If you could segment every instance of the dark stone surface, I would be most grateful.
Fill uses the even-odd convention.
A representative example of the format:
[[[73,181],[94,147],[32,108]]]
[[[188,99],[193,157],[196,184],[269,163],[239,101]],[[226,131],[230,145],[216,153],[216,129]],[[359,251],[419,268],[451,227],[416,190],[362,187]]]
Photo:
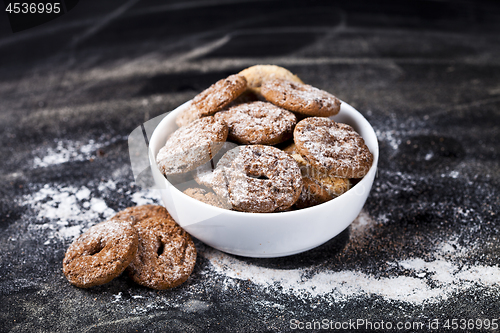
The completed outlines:
[[[304,322],[364,320],[395,323],[426,323],[420,331],[432,331],[428,321],[439,320],[439,331],[474,331],[443,327],[447,319],[500,319],[500,243],[498,237],[500,226],[500,7],[495,1],[378,1],[374,2],[212,1],[82,1],[70,12],[54,21],[13,35],[0,13],[0,290],[0,332],[89,332],[240,331],[245,332],[292,331],[291,320]],[[273,259],[252,259],[223,254],[196,240],[199,254],[195,271],[185,284],[172,290],[158,292],[140,287],[123,275],[106,285],[86,290],[71,287],[61,272],[62,257],[74,236],[118,210],[143,202],[157,202],[159,196],[136,186],[130,164],[127,137],[139,124],[175,108],[220,78],[260,62],[285,66],[306,82],[333,93],[362,112],[376,130],[380,145],[379,172],[363,212],[350,228],[322,246],[299,255]]]

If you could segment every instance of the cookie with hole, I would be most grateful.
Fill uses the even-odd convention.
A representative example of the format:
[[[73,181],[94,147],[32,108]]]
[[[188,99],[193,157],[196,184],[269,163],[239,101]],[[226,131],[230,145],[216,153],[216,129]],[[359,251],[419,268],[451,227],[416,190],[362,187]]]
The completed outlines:
[[[63,262],[63,272],[70,283],[78,287],[87,288],[104,284],[109,282],[121,274],[133,260],[138,250],[138,234],[135,228],[129,223],[125,223],[119,220],[110,219],[93,226],[75,240],[69,247],[66,252]]]
[[[127,268],[128,276],[135,282],[143,286],[159,290],[170,289],[178,286],[185,282],[193,271],[195,264],[197,255],[196,248],[189,234],[185,231],[175,222],[171,216],[166,217],[155,217],[143,220],[135,225],[139,236],[139,241],[137,254]]]

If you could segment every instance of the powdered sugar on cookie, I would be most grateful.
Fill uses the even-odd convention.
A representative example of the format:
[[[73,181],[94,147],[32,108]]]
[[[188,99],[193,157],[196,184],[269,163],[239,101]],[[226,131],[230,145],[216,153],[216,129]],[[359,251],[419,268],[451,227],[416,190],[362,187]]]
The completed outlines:
[[[220,80],[196,96],[195,97],[192,102],[192,106],[196,108],[198,112],[198,116],[201,117],[212,115],[221,110],[234,100],[246,90],[247,84],[245,77],[241,75],[236,74]]]
[[[298,152],[310,163],[321,172],[348,178],[362,178],[369,170],[373,162],[373,156],[361,137],[351,126],[339,123],[327,118],[311,117],[303,120],[297,124],[294,133],[294,141]]]
[[[300,194],[302,187],[302,179],[298,165],[289,155],[274,147],[260,145],[244,146],[239,152],[232,162],[230,167],[225,168],[224,172],[227,182],[227,187],[229,196],[229,200],[235,210],[250,212],[265,212],[282,211],[292,206],[295,202]]]
[[[227,110],[216,113],[214,117],[224,119],[228,125],[229,131],[228,138],[234,141],[243,144],[262,144],[271,145],[280,143],[292,137],[293,129],[296,123],[296,116],[291,112],[267,102],[257,101],[255,102],[242,104],[232,107]]]
[[[325,117],[335,115],[339,112],[341,103],[336,97],[325,91],[309,85],[278,79],[273,79],[262,82],[261,92],[266,99],[272,103],[288,110],[309,116],[318,116]]]
[[[183,173],[192,170],[208,161],[222,148],[222,143],[227,139],[228,129],[226,124],[223,120],[219,120],[212,117],[204,117],[193,122],[186,126],[180,128],[169,137],[164,147],[162,147],[158,153],[156,158],[159,169],[165,175]]]

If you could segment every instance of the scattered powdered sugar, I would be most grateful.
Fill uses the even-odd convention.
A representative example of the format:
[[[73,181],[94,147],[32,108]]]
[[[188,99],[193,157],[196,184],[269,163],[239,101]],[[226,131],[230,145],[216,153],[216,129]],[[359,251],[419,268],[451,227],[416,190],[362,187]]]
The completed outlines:
[[[114,191],[116,188],[116,183],[112,180],[111,179],[106,182],[101,182],[98,186],[98,191],[103,192],[108,191],[106,190]]]
[[[143,190],[136,192],[131,195],[131,200],[138,205],[157,204],[161,204],[161,194],[160,190],[156,190],[152,189],[153,190]]]
[[[66,227],[60,228],[58,232],[61,237],[67,239],[72,239],[77,237],[81,234],[82,230],[82,226],[80,225],[74,225],[76,226]],[[43,243],[46,245],[50,244],[50,242],[49,240],[47,244]]]
[[[455,179],[459,177],[460,173],[458,172],[459,171],[454,170],[450,171],[448,174],[442,173],[440,176],[443,178],[447,178],[447,177]]]
[[[500,266],[470,265],[463,266],[454,262],[455,255],[463,255],[466,249],[458,247],[456,242],[450,241],[439,244],[436,248],[434,254],[436,259],[432,261],[426,261],[420,258],[414,258],[388,263],[397,270],[389,277],[379,277],[359,271],[353,270],[331,271],[319,270],[315,267],[296,269],[279,269],[256,266],[245,262],[215,250],[208,248],[199,254],[209,260],[211,269],[231,280],[248,280],[266,291],[278,291],[301,298],[311,298],[320,297],[331,302],[342,302],[354,298],[375,295],[385,299],[415,304],[434,303],[447,299],[455,293],[479,286],[487,287],[498,286],[500,282]],[[372,227],[376,223],[364,211],[353,223],[353,231],[350,238],[363,238],[363,231]]]
[[[115,212],[108,207],[103,199],[95,197],[91,197],[91,191],[85,186],[78,188],[71,186],[57,186],[51,187],[47,184],[37,192],[24,197],[24,205],[30,205],[36,210],[38,210],[37,218],[42,219],[57,220],[61,223],[66,223],[69,221],[84,221],[94,219],[101,213],[108,217]],[[85,202],[88,202],[88,208],[84,208]]]
[[[83,186],[75,193],[75,196],[77,200],[83,200],[89,198],[91,194],[91,192],[87,187]]]
[[[63,186],[59,185],[51,186],[47,184],[35,193],[24,196],[22,204],[29,207],[38,212],[35,219],[48,222],[41,224],[36,223],[29,226],[34,229],[46,229],[50,230],[49,239],[56,238],[66,239],[76,237],[85,229],[99,221],[113,215],[115,211],[107,206],[106,202],[101,198],[92,195],[91,190],[85,186],[79,188],[72,186]]]
[[[161,204],[161,195],[159,190],[143,190],[135,192],[131,190],[125,191],[121,188],[118,188],[116,182],[112,179],[99,183],[96,189],[92,190],[86,186],[77,187],[73,186],[65,186],[56,184],[52,185],[47,184],[30,194],[24,196],[21,205],[29,207],[34,213],[35,221],[28,226],[33,230],[44,230],[48,232],[48,240],[43,244],[48,245],[52,239],[72,239],[78,236],[87,229],[93,225],[106,219],[114,215],[116,211],[108,206],[104,197],[114,193],[118,194],[122,193],[130,197],[131,200],[138,205],[151,204]]]
[[[351,223],[350,228],[351,238],[356,239],[362,238],[363,235],[367,233],[373,228],[376,223],[376,221],[369,216],[366,212],[362,211],[355,220]]]
[[[280,269],[257,266],[205,246],[199,254],[210,262],[201,273],[211,279],[218,276],[224,276],[223,280],[229,287],[239,281],[249,281],[263,292],[277,292],[302,299],[320,298],[329,303],[343,302],[360,297],[378,296],[389,301],[398,301],[414,304],[435,303],[449,298],[457,293],[479,287],[496,288],[500,285],[500,269],[499,265],[470,264],[462,265],[460,258],[465,258],[474,248],[461,246],[457,240],[452,238],[437,244],[433,249],[429,249],[432,260],[416,257],[386,263],[392,267],[390,275],[381,277],[355,269],[347,269],[336,271],[321,269],[321,263],[308,267],[293,269]],[[99,184],[96,188],[81,186],[46,185],[31,194],[24,196],[22,204],[35,211],[35,224],[32,220],[29,227],[33,230],[43,230],[49,236],[44,245],[50,244],[53,239],[65,240],[75,238],[91,226],[114,214],[114,210],[108,207],[102,195],[120,190],[138,205],[160,203],[161,197],[159,191],[149,190],[134,192],[121,190],[115,181],[109,180]],[[363,211],[352,224],[349,243],[362,242],[376,225],[384,222],[383,218],[376,221]],[[118,294],[112,301],[122,302],[122,295]],[[466,210],[460,214],[469,214]]]
[[[123,293],[120,291],[118,294],[114,295],[113,296],[114,300],[112,301],[111,302],[111,303],[115,303],[119,302],[122,298]]]
[[[100,140],[97,143],[95,140],[91,140],[87,143],[78,142],[69,140],[58,140],[55,147],[50,147],[35,151],[35,156],[33,160],[33,168],[42,168],[67,162],[82,161],[90,160],[91,158],[95,158],[96,151],[101,148],[123,139],[123,137],[116,137],[110,140]]]
[[[209,307],[209,303],[204,302],[199,300],[193,299],[192,300],[188,300],[184,305],[184,311],[189,313],[190,312],[195,312],[206,311]]]
[[[397,150],[402,140],[398,137],[402,134],[392,129],[393,130],[382,131],[379,129],[375,130],[378,140],[383,141],[388,143],[390,147],[394,150]],[[432,156],[428,158],[432,158]]]
[[[305,278],[311,269],[299,269],[285,270],[261,267],[247,264],[232,257],[211,250],[201,254],[210,260],[215,271],[233,279],[248,280],[257,285],[270,290],[279,290],[283,293],[297,296],[301,298],[318,297],[328,298],[332,302],[345,301],[352,298],[371,295],[378,295],[387,299],[416,303],[421,303],[427,300],[434,299],[440,296],[440,290],[433,289],[422,280],[405,276],[397,276],[389,278],[378,278],[359,272],[349,270],[337,272],[322,271],[309,278]]]
[[[487,286],[500,284],[500,266],[492,266],[476,265],[462,270],[456,273],[456,277],[460,279],[460,280]]]

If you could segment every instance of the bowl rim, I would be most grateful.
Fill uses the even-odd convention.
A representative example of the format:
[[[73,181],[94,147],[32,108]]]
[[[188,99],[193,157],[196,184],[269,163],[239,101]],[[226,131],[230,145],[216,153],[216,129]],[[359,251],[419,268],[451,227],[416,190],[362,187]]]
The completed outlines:
[[[366,124],[369,132],[372,132],[374,140],[372,141],[375,149],[371,152],[374,158],[369,170],[362,179],[347,191],[341,195],[321,204],[305,208],[294,210],[268,213],[250,212],[244,212],[220,208],[198,200],[189,196],[181,191],[174,185],[160,172],[163,178],[162,179],[168,183],[171,189],[173,188],[176,193],[183,195],[194,204],[202,204],[206,205],[208,209],[213,209],[217,212],[236,216],[249,216],[250,213],[253,216],[265,216],[267,217],[278,214],[288,214],[286,215],[302,214],[305,212],[311,212],[315,210],[320,210],[325,205],[330,204],[343,195],[369,181],[367,175],[377,168],[379,156],[379,148],[378,139],[375,130],[365,117],[356,109],[341,99],[341,111],[336,115],[328,117],[332,120],[342,112],[342,105],[349,110],[349,114],[357,118],[357,123],[361,122]],[[159,171],[156,161],[157,152],[153,152],[153,148],[151,143],[156,142],[158,136],[160,135],[159,130],[172,120],[169,118],[174,118],[180,111],[187,107],[193,100],[189,100],[170,111],[166,115],[155,128],[150,138],[148,148],[150,165]],[[366,141],[365,137],[361,138]],[[158,150],[162,147],[161,145]]]

